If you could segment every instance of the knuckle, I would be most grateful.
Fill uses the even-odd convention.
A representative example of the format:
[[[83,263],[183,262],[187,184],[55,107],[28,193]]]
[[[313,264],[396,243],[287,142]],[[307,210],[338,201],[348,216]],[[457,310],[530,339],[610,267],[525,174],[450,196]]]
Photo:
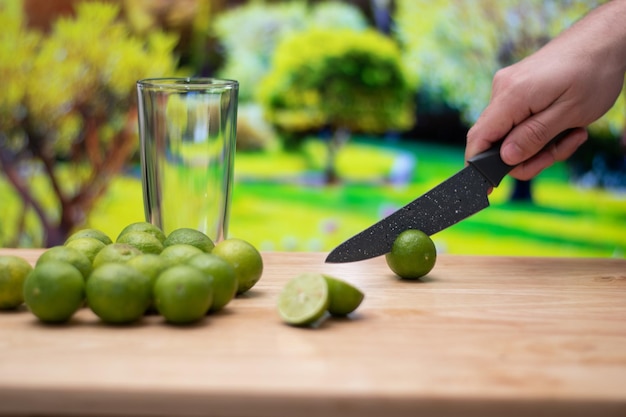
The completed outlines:
[[[516,72],[513,67],[505,67],[496,71],[493,78],[492,85],[492,89],[500,91],[505,91],[509,93],[512,93],[520,88],[524,88],[521,78]]]
[[[546,125],[539,120],[535,119],[531,119],[522,125],[522,131],[521,135],[524,139],[525,147],[530,151],[534,151],[535,154],[538,151],[550,140],[549,129]]]

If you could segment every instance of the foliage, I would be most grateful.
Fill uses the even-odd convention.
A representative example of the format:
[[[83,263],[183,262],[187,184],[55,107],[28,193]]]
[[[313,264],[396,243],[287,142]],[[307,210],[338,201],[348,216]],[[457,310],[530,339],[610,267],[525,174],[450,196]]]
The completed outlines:
[[[122,15],[129,25],[133,33],[139,36],[144,36],[158,29],[177,34],[179,38],[175,51],[184,65],[193,69],[194,74],[201,73],[205,66],[212,64],[213,58],[208,52],[212,46],[207,36],[213,17],[224,7],[228,0],[117,0],[121,5]]]
[[[434,95],[440,95],[448,102],[460,110],[467,121],[473,123],[489,100],[493,75],[500,68],[519,60],[533,52],[573,23],[588,11],[607,0],[479,0],[471,2],[444,0],[433,2],[426,0],[398,0],[395,18],[398,36],[404,45],[406,64],[414,72],[420,75],[424,87]],[[620,132],[624,127],[624,96],[616,106],[591,129],[602,128]]]
[[[356,31],[340,29],[313,29],[287,37],[277,48],[270,73],[262,80],[259,92],[260,102],[264,106],[268,119],[286,131],[303,131],[330,126],[335,129],[343,128],[352,131],[363,131],[374,133],[411,128],[413,122],[412,87],[402,65],[400,49],[392,40],[373,30]]]
[[[355,6],[337,1],[326,1],[309,5],[301,1],[270,3],[255,1],[222,13],[216,18],[213,29],[213,33],[219,41],[225,53],[225,62],[218,72],[221,77],[237,79],[240,84],[240,102],[246,102],[254,99],[257,89],[260,85],[259,80],[268,72],[276,45],[284,38],[298,32],[317,27],[361,30],[367,27],[367,20]]]
[[[0,73],[6,88],[0,89],[0,167],[24,202],[23,216],[31,209],[36,213],[49,245],[59,243],[74,226],[81,223],[97,198],[104,192],[110,179],[120,171],[136,147],[136,125],[135,84],[138,79],[175,74],[177,62],[172,53],[177,38],[160,31],[149,32],[143,39],[131,35],[128,25],[119,19],[119,7],[111,3],[89,2],[76,5],[76,18],[58,18],[48,35],[43,36],[28,29],[20,5],[4,0],[0,3],[0,22],[3,26],[0,47]],[[29,168],[40,168],[49,177],[49,195],[54,195],[57,201],[50,207],[29,185],[29,172]],[[74,182],[71,186],[63,182],[54,163],[60,158],[75,162]],[[25,224],[19,218],[16,223]]]
[[[372,29],[363,30],[314,28],[288,36],[277,46],[272,62],[271,71],[262,79],[259,89],[259,101],[265,112],[266,117],[279,131],[288,133],[303,132],[325,128],[330,130],[332,136],[328,141],[328,153],[326,171],[326,182],[338,182],[335,166],[336,153],[348,139],[351,132],[381,133],[407,129],[414,124],[413,87],[402,64],[400,48],[393,40]]]

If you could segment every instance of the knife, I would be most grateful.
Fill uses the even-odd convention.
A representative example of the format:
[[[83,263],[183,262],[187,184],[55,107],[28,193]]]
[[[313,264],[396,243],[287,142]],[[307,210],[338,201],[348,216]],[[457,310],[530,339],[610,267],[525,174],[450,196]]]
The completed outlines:
[[[515,167],[504,163],[500,156],[501,141],[491,148],[469,159],[466,167],[426,193],[382,220],[347,240],[331,251],[324,262],[331,263],[342,263],[359,261],[379,256],[389,252],[397,236],[406,229],[416,229],[431,235],[451,226],[489,206],[488,194],[490,189],[498,186],[503,178]],[[570,130],[566,130],[553,139],[547,146],[565,137]]]

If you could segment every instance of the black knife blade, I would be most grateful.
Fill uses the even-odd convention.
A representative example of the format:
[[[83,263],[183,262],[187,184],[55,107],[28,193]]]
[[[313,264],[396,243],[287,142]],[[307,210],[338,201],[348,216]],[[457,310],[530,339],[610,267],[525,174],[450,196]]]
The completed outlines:
[[[406,229],[419,229],[430,236],[480,211],[489,206],[488,193],[490,188],[498,186],[502,180],[514,167],[503,162],[500,156],[501,141],[491,148],[470,159],[466,167],[429,191],[377,223],[347,240],[331,251],[326,259],[326,263],[339,263],[360,261],[388,253],[398,235]],[[552,143],[564,137],[569,131],[565,131],[551,141]]]

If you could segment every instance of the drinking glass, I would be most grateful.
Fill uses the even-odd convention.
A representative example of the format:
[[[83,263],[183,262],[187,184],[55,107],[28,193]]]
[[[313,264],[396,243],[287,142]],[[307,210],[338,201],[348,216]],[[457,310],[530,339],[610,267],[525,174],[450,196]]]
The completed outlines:
[[[139,80],[137,84],[141,171],[144,207],[146,220],[159,227],[167,234],[175,229],[184,227],[196,229],[206,234],[215,242],[225,239],[227,235],[232,189],[236,135],[238,96],[238,82],[233,80],[206,78],[161,78]]]

